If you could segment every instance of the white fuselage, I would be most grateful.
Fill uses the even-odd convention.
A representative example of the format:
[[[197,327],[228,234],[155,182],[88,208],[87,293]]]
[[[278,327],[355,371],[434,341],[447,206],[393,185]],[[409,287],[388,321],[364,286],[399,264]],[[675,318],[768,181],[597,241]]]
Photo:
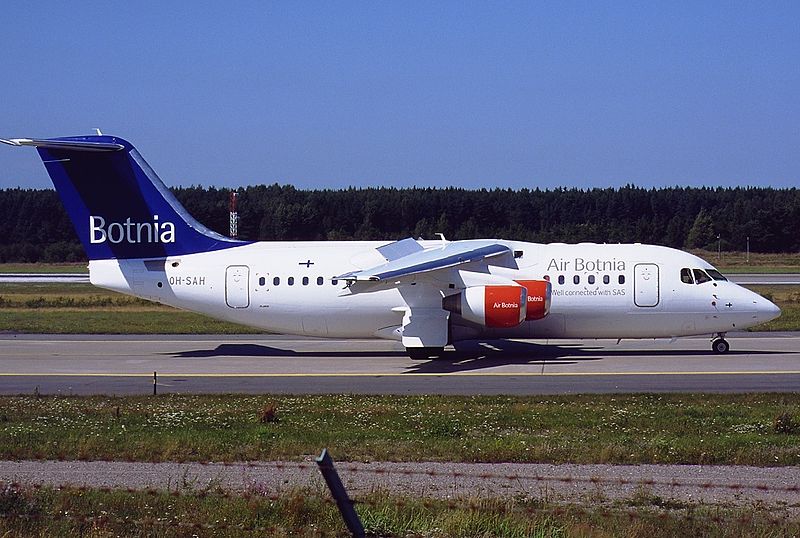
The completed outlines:
[[[94,285],[276,333],[346,338],[400,338],[406,304],[397,288],[365,293],[350,293],[343,281],[332,281],[332,276],[379,265],[385,261],[375,249],[387,242],[259,242],[219,251],[152,260],[95,260],[90,263],[90,279]],[[713,266],[693,255],[666,247],[635,244],[541,244],[499,240],[517,252],[515,268],[488,266],[488,273],[520,280],[548,278],[552,284],[551,312],[544,319],[524,322],[513,329],[486,329],[451,315],[451,340],[485,337],[522,338],[653,338],[718,333],[750,327],[778,316],[777,307],[757,294],[728,281],[714,280],[698,284],[681,281],[681,268],[709,270]],[[424,248],[437,248],[439,241],[422,241]]]

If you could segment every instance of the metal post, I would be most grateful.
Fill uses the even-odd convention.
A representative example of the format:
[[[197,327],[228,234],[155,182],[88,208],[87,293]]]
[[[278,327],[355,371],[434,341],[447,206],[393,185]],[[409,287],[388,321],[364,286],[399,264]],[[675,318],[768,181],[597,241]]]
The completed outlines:
[[[157,394],[157,373],[155,370],[153,373],[153,395],[156,396]]]
[[[750,239],[748,235],[747,237],[747,255],[746,260],[748,265],[750,262]]]
[[[345,488],[334,466],[333,461],[326,448],[316,460],[321,473],[336,503],[342,517],[348,529],[354,538],[360,538],[365,536],[365,531],[361,522],[353,506],[353,502],[349,497]]]
[[[238,222],[239,220],[237,204],[238,198],[238,193],[233,190],[230,194],[229,210],[230,212],[230,237],[235,239],[238,238]]]

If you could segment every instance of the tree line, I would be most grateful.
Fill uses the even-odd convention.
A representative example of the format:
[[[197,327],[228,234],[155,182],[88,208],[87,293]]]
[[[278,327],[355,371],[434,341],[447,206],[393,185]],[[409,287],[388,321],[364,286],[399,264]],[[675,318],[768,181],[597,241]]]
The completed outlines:
[[[642,242],[681,248],[702,248],[744,251],[748,237],[753,252],[800,252],[800,190],[765,188],[643,188],[628,186],[620,188],[535,190],[436,188],[352,188],[340,190],[300,190],[292,186],[273,184],[239,188],[239,237],[248,240],[344,240],[399,239],[407,237],[435,238],[441,232],[449,239],[498,238],[538,242]],[[0,262],[57,262],[85,260],[85,255],[55,190],[0,189]],[[176,197],[197,220],[223,235],[229,234],[229,189],[194,187],[172,188]]]

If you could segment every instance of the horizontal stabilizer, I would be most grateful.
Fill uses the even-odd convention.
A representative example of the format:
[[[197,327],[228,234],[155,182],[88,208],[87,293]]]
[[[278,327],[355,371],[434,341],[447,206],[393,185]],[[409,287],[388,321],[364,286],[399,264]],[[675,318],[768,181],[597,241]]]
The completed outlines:
[[[51,139],[38,139],[19,138],[15,139],[0,139],[0,143],[16,146],[31,146],[39,148],[58,149],[67,149],[75,151],[119,151],[125,149],[125,145],[114,143],[88,141],[65,140]]]

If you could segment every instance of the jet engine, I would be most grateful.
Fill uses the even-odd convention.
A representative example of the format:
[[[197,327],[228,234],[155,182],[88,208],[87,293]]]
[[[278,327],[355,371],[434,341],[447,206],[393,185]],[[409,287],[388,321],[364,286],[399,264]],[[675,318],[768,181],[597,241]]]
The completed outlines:
[[[544,318],[549,313],[551,301],[551,291],[552,287],[550,282],[545,280],[517,280],[516,282],[527,289],[527,307],[526,320],[536,320]]]
[[[491,328],[507,328],[516,327],[526,319],[527,305],[527,291],[525,286],[475,286],[464,289],[459,293],[448,296],[443,299],[443,309],[460,315],[467,320]]]

